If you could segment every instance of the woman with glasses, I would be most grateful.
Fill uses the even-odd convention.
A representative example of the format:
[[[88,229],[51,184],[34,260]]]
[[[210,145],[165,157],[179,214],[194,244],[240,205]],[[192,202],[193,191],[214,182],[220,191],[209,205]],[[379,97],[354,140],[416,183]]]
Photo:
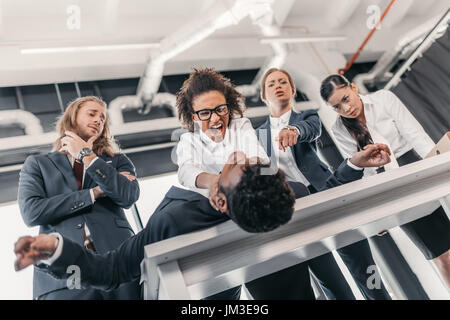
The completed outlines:
[[[186,187],[201,194],[210,199],[211,206],[217,209],[216,200],[219,174],[229,156],[236,151],[243,151],[247,157],[255,159],[259,157],[268,162],[267,156],[257,140],[254,130],[249,119],[243,117],[244,103],[244,97],[232,87],[230,80],[210,69],[201,69],[192,73],[177,95],[177,103],[180,121],[189,132],[181,135],[177,149],[178,177],[181,184]]]
[[[366,95],[359,94],[358,89],[354,83],[350,83],[343,75],[332,75],[323,80],[320,91],[324,101],[334,109],[339,115],[333,127],[332,131],[345,155],[362,150],[366,145],[376,142],[388,145],[394,155],[390,164],[378,169],[372,168],[365,170],[364,176],[368,176],[420,160],[428,154],[435,145],[419,123],[395,94],[386,90],[382,90]],[[427,260],[432,260],[436,265],[446,284],[450,289],[450,223],[444,209],[440,207],[431,214],[401,226],[403,230],[421,251]]]

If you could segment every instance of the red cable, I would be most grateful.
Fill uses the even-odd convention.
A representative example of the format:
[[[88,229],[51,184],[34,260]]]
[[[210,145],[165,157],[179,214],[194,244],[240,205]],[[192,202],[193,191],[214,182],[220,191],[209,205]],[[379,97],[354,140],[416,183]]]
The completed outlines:
[[[376,29],[383,20],[386,15],[389,11],[396,0],[391,0],[390,4],[388,6],[385,10],[377,23],[372,29],[361,45],[358,49],[345,67],[338,70],[338,73],[342,75],[344,74],[344,72],[348,71],[363,49],[376,30]]]

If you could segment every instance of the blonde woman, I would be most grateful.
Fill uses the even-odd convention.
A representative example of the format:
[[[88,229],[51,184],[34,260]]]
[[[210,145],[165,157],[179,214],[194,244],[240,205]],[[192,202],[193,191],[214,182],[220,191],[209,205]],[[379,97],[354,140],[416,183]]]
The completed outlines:
[[[99,98],[92,96],[78,98],[69,104],[66,110],[57,123],[56,129],[59,136],[54,143],[54,152],[41,155],[32,155],[27,158],[20,173],[18,200],[22,217],[27,226],[40,226],[40,233],[53,233],[57,232],[90,250],[100,253],[116,248],[133,233],[122,208],[128,208],[139,198],[139,186],[135,176],[135,168],[127,156],[118,152],[118,148],[111,137],[106,109],[106,103]],[[93,289],[69,288],[66,280],[57,280],[35,267],[34,273],[33,294],[34,299],[58,300],[64,299],[137,299],[140,295],[140,291],[137,283],[131,283],[109,293]]]

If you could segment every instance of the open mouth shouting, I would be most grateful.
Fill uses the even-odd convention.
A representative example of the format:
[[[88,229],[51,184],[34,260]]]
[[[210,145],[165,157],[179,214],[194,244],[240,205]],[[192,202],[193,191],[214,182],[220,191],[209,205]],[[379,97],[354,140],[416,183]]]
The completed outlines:
[[[226,128],[225,127],[223,122],[222,122],[211,125],[210,125],[208,129],[208,136],[210,136],[213,141],[221,141],[225,135]]]

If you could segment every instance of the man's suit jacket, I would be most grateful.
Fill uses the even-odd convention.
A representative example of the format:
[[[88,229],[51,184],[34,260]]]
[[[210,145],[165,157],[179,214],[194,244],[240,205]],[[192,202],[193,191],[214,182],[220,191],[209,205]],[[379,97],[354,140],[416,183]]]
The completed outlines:
[[[50,266],[39,266],[57,278],[66,278],[71,275],[66,273],[67,266],[76,265],[80,266],[82,276],[81,283],[85,286],[92,286],[104,290],[111,290],[116,288],[122,283],[138,279],[140,275],[140,264],[144,256],[144,246],[151,243],[216,225],[228,220],[228,216],[213,209],[210,205],[208,199],[198,193],[188,190],[172,187],[150,218],[145,228],[136,235],[126,241],[117,249],[101,255],[85,250],[77,244],[64,237],[62,255]],[[326,180],[325,186],[330,188],[348,182],[360,179],[363,173],[348,167],[344,161],[332,176]],[[297,198],[309,195],[308,189],[300,182],[291,184]]]
[[[289,124],[298,128],[300,133],[296,145],[290,147],[298,168],[305,177],[316,190],[323,190],[326,186],[326,181],[332,174],[327,165],[321,161],[316,152],[316,140],[321,134],[321,123],[317,112],[312,110],[307,110],[297,114],[293,109],[289,120]],[[270,118],[267,118],[266,122],[258,128],[256,130],[259,141],[264,148],[272,163],[276,163],[273,147],[279,146],[272,146],[270,123]]]
[[[19,206],[23,219],[27,226],[40,226],[40,233],[48,233],[57,232],[79,245],[83,245],[84,239],[84,223],[89,228],[95,248],[100,254],[118,247],[125,240],[131,237],[134,233],[125,216],[123,209],[131,206],[139,198],[139,185],[137,180],[130,181],[118,172],[126,171],[135,176],[135,168],[129,159],[123,154],[118,154],[112,157],[105,155],[100,156],[86,171],[83,183],[83,189],[79,191],[73,169],[68,158],[65,154],[53,152],[45,155],[30,156],[26,159],[20,174],[18,197]],[[66,282],[57,280],[35,267],[34,275],[33,296],[35,297],[67,286]],[[89,190],[98,185],[104,192],[106,197],[98,198],[93,204]]]

